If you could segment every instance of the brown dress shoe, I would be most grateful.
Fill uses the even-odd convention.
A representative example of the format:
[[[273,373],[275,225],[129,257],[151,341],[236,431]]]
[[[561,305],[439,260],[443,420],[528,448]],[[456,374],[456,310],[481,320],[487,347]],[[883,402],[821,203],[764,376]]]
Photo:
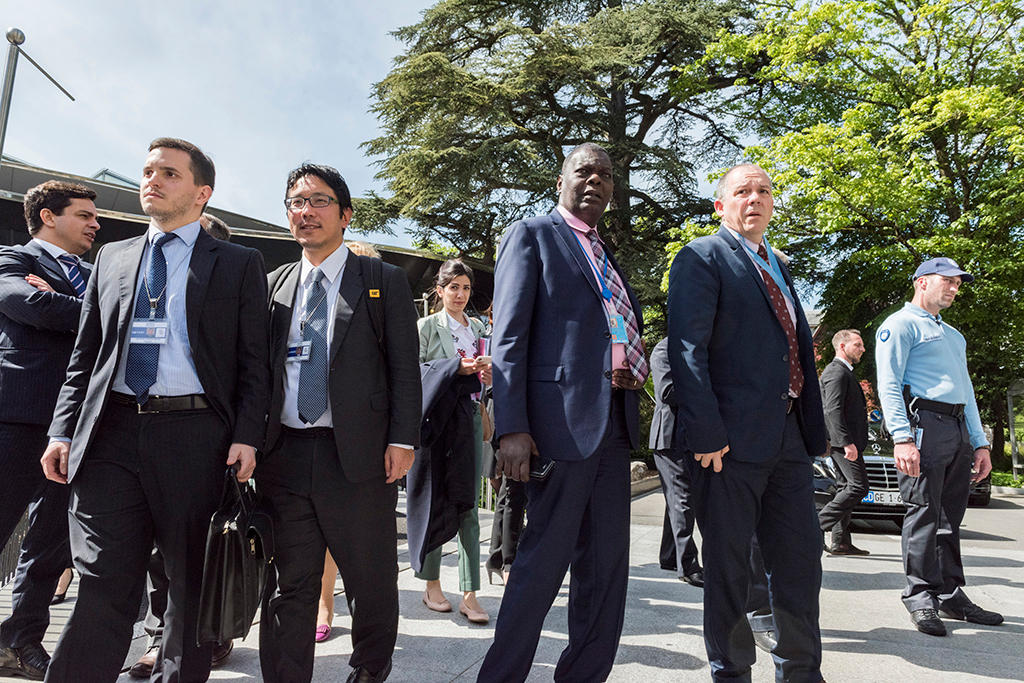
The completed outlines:
[[[233,641],[230,640],[225,643],[216,643],[214,647],[211,659],[211,666],[215,668],[224,665],[233,649]]]
[[[155,666],[157,656],[159,652],[159,646],[155,645],[150,647],[128,671],[129,675],[133,678],[144,679],[150,678]]]
[[[35,644],[22,647],[0,647],[0,675],[19,677],[40,681],[44,679],[50,658],[40,644]]]

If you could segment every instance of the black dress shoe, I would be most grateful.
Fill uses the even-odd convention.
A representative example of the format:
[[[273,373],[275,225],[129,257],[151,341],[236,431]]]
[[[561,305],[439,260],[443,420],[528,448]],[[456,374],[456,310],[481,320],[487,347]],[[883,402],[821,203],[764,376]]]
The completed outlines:
[[[352,671],[347,679],[346,683],[382,683],[386,680],[390,673],[392,668],[392,661],[389,659],[384,668],[375,674],[370,672],[366,668],[361,666],[357,667]]]
[[[947,632],[945,627],[938,615],[937,610],[932,608],[926,608],[911,611],[911,620],[919,631],[926,634],[936,636],[945,636]]]
[[[0,675],[21,677],[33,680],[43,681],[50,659],[44,648],[39,644],[32,644],[21,647],[0,647]]]
[[[863,556],[870,555],[869,551],[858,548],[851,543],[834,543],[828,550],[829,554],[836,555]]]
[[[753,631],[752,633],[755,646],[767,653],[771,653],[771,652],[777,644],[777,640],[774,631]]]
[[[211,667],[218,667],[224,665],[233,649],[233,641],[229,640],[225,643],[215,643],[211,659]]]
[[[704,577],[702,569],[699,568],[685,575],[680,579],[684,582],[699,588],[703,588],[704,584]]]
[[[998,613],[986,610],[969,601],[966,605],[951,605],[947,603],[940,605],[939,611],[946,617],[973,623],[985,625],[1000,625],[1003,621],[1003,617]]]

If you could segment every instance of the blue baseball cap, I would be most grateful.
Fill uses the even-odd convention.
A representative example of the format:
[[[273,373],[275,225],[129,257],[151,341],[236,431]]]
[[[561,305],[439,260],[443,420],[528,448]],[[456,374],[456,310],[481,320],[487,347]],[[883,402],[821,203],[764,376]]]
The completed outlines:
[[[975,278],[971,275],[961,269],[957,263],[952,259],[947,257],[938,257],[929,260],[921,264],[914,273],[913,279],[915,280],[923,276],[931,274],[937,274],[949,277],[960,276],[964,283],[972,282]]]

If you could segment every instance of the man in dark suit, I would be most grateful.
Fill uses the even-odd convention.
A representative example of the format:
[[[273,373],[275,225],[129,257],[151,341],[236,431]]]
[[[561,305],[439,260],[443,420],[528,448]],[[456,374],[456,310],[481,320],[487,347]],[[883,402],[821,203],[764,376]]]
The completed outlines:
[[[832,555],[869,555],[868,551],[853,546],[849,529],[852,509],[868,492],[869,486],[863,454],[868,438],[866,403],[862,388],[853,371],[853,365],[859,362],[865,350],[862,338],[858,330],[848,329],[837,332],[831,340],[837,355],[821,374],[820,380],[826,425],[830,443],[830,455],[843,476],[843,482],[833,499],[819,511],[819,523],[823,532],[831,531],[831,545],[826,549]]]
[[[344,582],[352,623],[351,683],[384,682],[390,673],[398,625],[396,483],[410,468],[419,439],[421,394],[416,316],[406,275],[400,268],[351,253],[342,241],[353,212],[349,190],[338,171],[326,165],[304,164],[288,175],[285,203],[290,230],[304,251],[301,261],[283,266],[269,276],[273,386],[267,433],[267,448],[256,471],[260,489],[275,506],[277,589],[263,608],[260,633],[261,668],[265,681],[288,683],[311,680],[316,620],[325,549],[330,550]]]
[[[41,460],[47,478],[71,486],[70,525],[72,555],[80,577],[78,598],[48,670],[47,681],[114,681],[124,662],[141,600],[146,568],[154,542],[163,555],[169,583],[164,635],[152,681],[204,681],[209,674],[212,645],[196,645],[198,606],[208,521],[221,496],[226,465],[238,465],[238,480],[247,481],[255,465],[255,449],[263,444],[269,390],[265,269],[258,251],[210,238],[200,227],[199,218],[214,188],[214,163],[197,146],[179,139],[161,138],[151,142],[140,187],[141,205],[151,220],[146,234],[102,247],[84,298],[81,327],[49,431],[51,441]]]
[[[661,568],[676,572],[679,579],[697,587],[703,587],[703,572],[698,561],[698,550],[693,536],[695,528],[694,514],[689,499],[690,482],[688,464],[683,460],[684,452],[673,447],[674,441],[676,402],[668,355],[668,338],[660,340],[651,352],[650,363],[654,387],[655,407],[650,430],[649,446],[654,452],[655,463],[660,476],[666,507],[659,560]]]
[[[772,181],[760,167],[744,164],[727,171],[716,188],[715,208],[723,223],[717,234],[692,241],[678,253],[671,268],[669,291],[669,351],[679,408],[677,434],[691,453],[692,496],[702,534],[705,569],[705,641],[714,680],[748,680],[756,652],[744,614],[749,574],[750,538],[756,531],[770,583],[777,642],[773,652],[782,681],[821,681],[821,652],[818,616],[822,543],[813,501],[811,457],[825,453],[826,439],[810,331],[787,269],[774,255],[763,236],[773,213]]]
[[[498,615],[494,641],[479,672],[479,682],[522,681],[528,676],[546,614],[571,566],[567,642],[554,673],[555,680],[605,681],[614,660],[623,621],[628,570],[629,512],[629,452],[638,439],[638,390],[649,373],[642,345],[641,308],[596,228],[613,192],[612,164],[605,150],[589,142],[574,149],[566,158],[556,185],[560,203],[550,214],[516,222],[509,228],[500,247],[495,274],[493,355],[496,434],[500,440],[497,469],[505,476],[528,483],[528,523],[522,537]],[[554,462],[546,479],[530,479],[531,460],[537,465]]]
[[[67,488],[47,482],[39,467],[38,456],[47,444],[46,432],[73,347],[81,309],[81,297],[93,268],[78,258],[90,249],[99,227],[92,189],[80,185],[52,180],[30,189],[25,195],[24,212],[31,240],[25,245],[0,250],[0,549],[6,542],[29,504],[29,528],[23,542],[13,586],[11,615],[0,626],[0,675],[14,675],[41,680],[50,658],[40,644],[49,623],[49,605],[60,575],[70,562],[67,519]]]

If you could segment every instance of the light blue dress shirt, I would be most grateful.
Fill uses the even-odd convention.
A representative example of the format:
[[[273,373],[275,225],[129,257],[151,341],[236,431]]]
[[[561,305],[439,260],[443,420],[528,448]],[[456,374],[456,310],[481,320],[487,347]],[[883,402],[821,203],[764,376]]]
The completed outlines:
[[[149,390],[149,396],[176,396],[205,393],[196,371],[190,348],[187,328],[186,295],[189,267],[194,245],[202,228],[197,220],[173,231],[177,238],[167,242],[162,249],[167,264],[166,311],[169,332],[167,343],[160,347],[159,362],[156,381]],[[131,311],[144,288],[143,284],[150,251],[156,238],[164,233],[152,223],[147,232],[147,242],[140,264]],[[112,387],[113,391],[134,395],[133,391],[124,383],[129,341],[126,337]]]
[[[907,417],[902,391],[903,385],[909,385],[911,394],[916,397],[953,404],[963,404],[966,423],[972,447],[978,448],[989,444],[983,429],[966,361],[966,342],[962,334],[942,320],[940,315],[934,316],[915,304],[907,302],[901,310],[889,316],[880,327],[876,337],[876,358],[879,399],[887,426],[895,441],[913,439],[913,434]]]

